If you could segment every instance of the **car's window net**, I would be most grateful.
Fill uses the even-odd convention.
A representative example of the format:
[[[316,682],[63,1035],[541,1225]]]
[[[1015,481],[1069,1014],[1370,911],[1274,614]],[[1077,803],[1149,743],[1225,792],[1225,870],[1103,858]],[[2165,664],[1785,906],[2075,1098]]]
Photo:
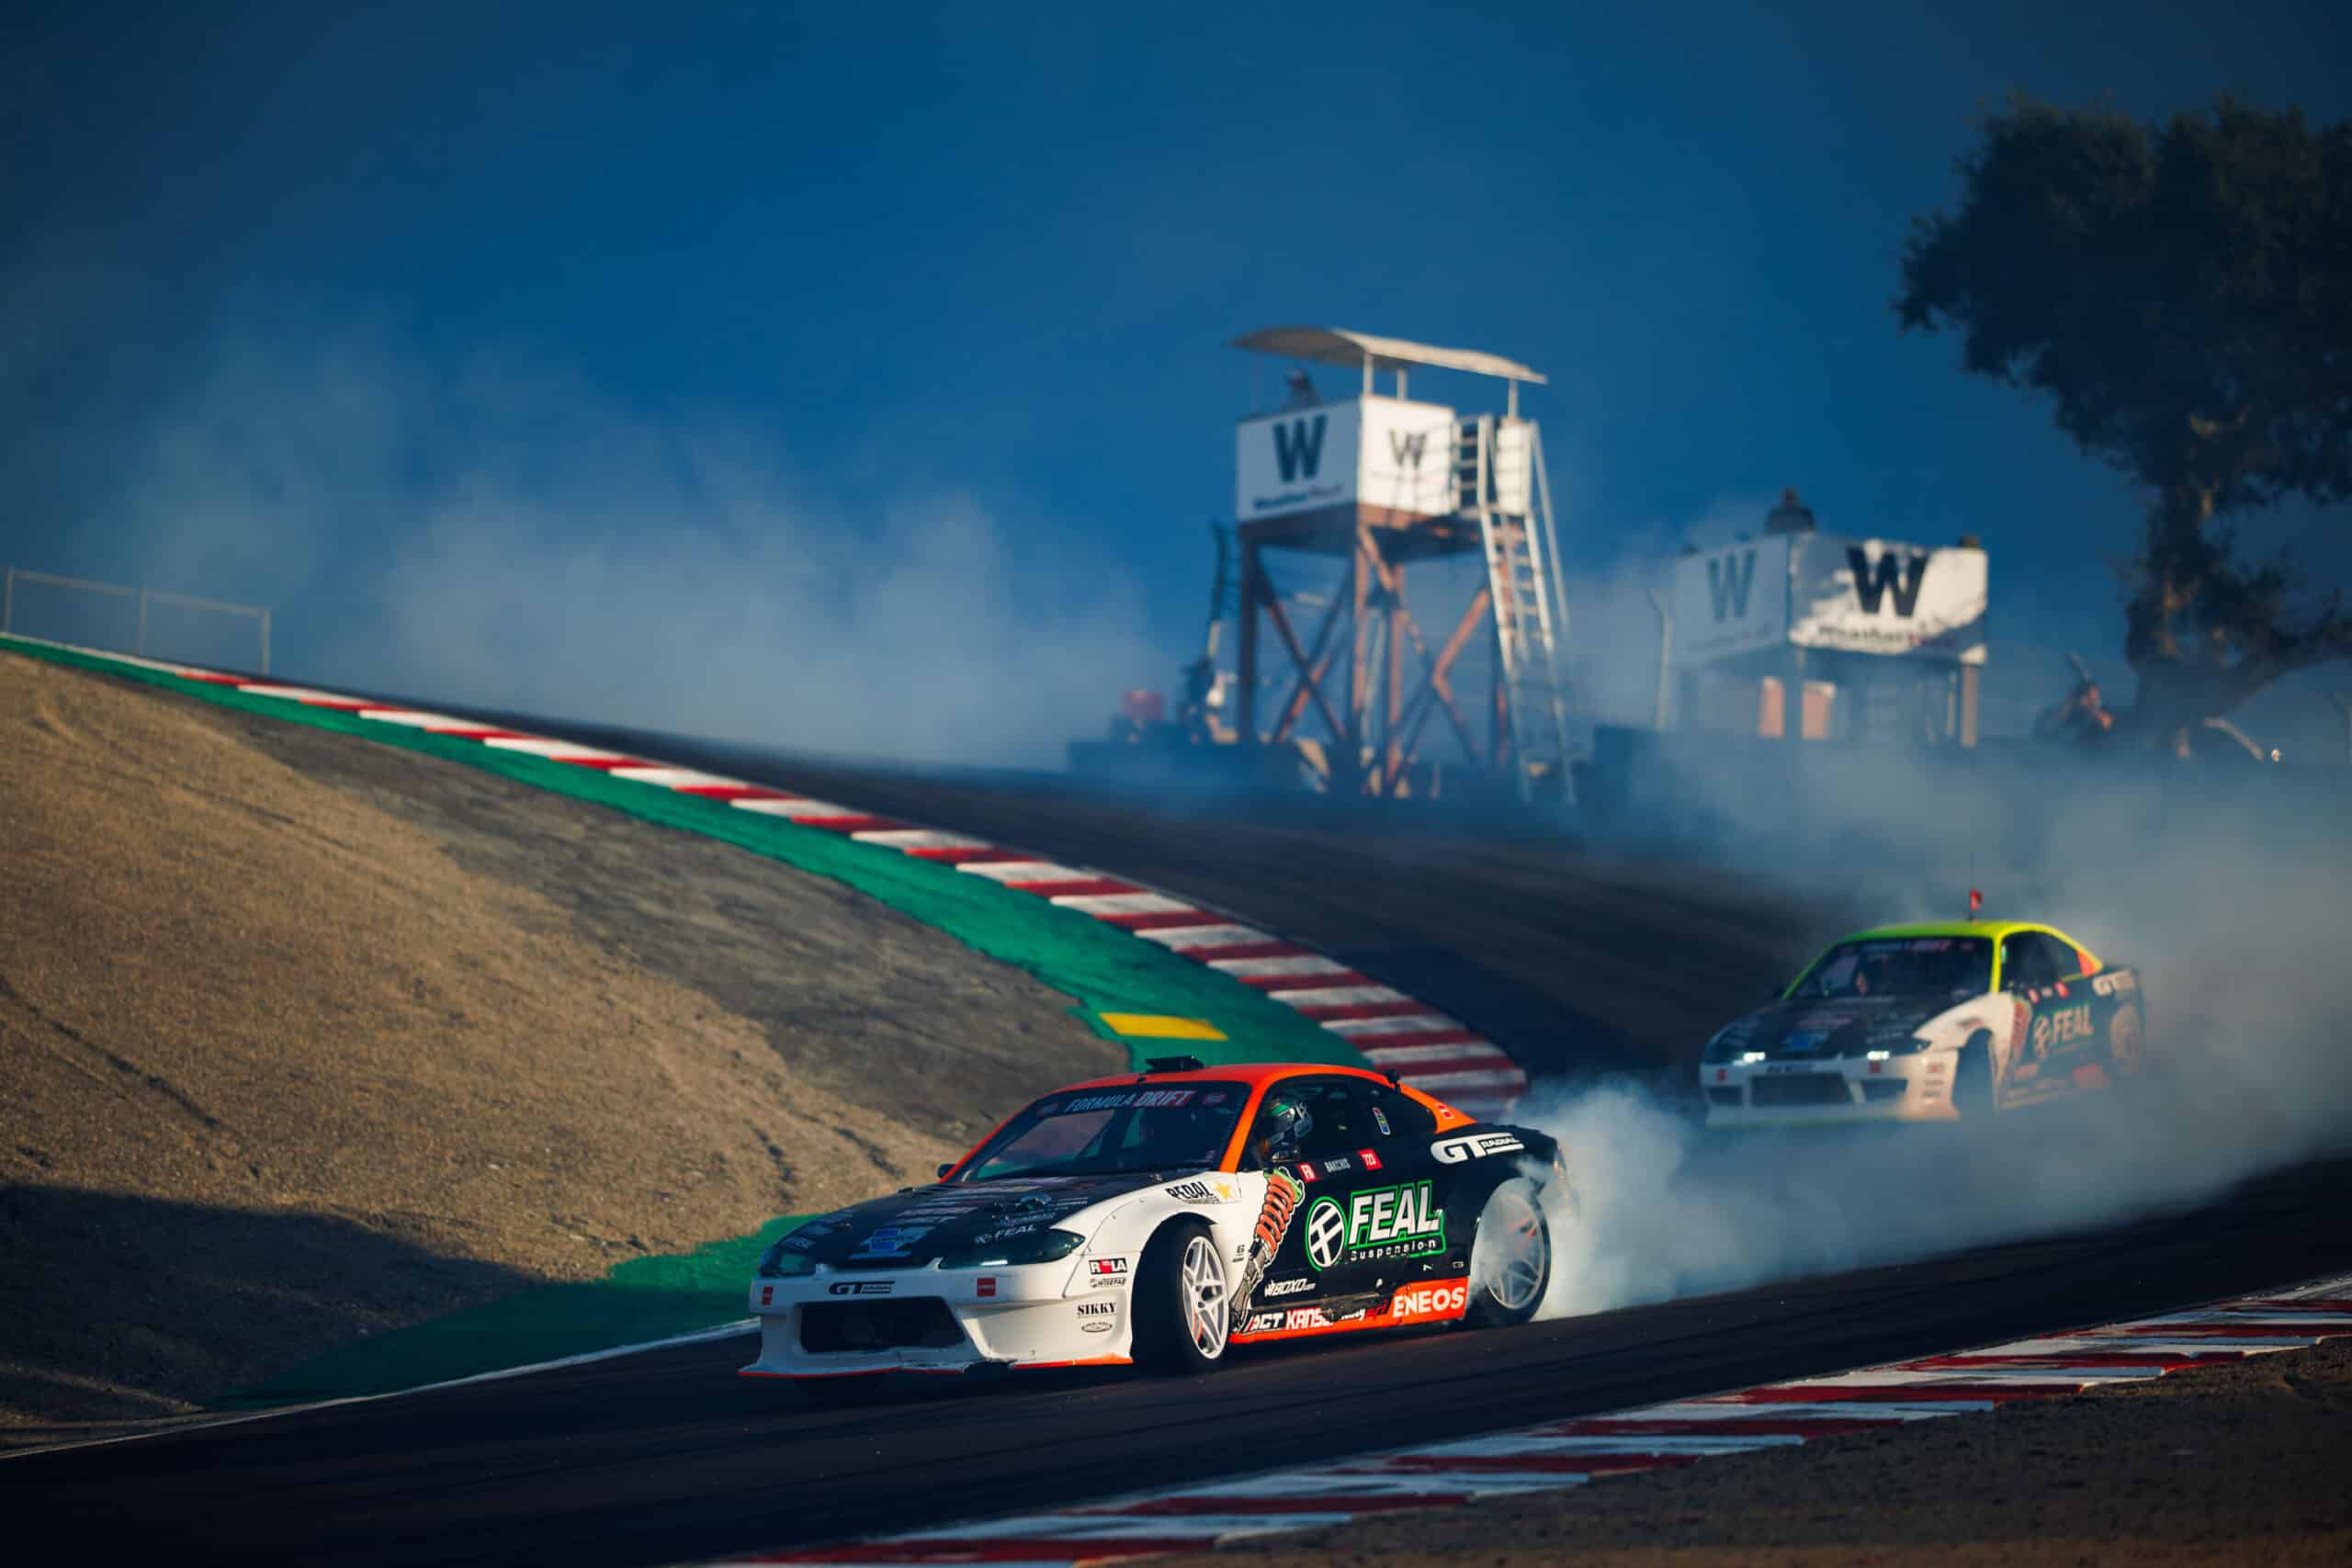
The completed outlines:
[[[1939,995],[1956,991],[1990,989],[1991,942],[1969,936],[1875,940],[1841,943],[1824,955],[1799,982],[1792,994],[1799,998],[1856,998]]]
[[[974,1181],[1004,1177],[1191,1170],[1213,1168],[1220,1162],[1248,1093],[1242,1084],[1213,1081],[1164,1086],[1148,1084],[1063,1092],[1043,1098],[1020,1112],[977,1151],[956,1180]]]
[[[2038,933],[2020,933],[2005,942],[2002,981],[2005,989],[2047,987],[2079,972],[2079,961],[2072,951]]]

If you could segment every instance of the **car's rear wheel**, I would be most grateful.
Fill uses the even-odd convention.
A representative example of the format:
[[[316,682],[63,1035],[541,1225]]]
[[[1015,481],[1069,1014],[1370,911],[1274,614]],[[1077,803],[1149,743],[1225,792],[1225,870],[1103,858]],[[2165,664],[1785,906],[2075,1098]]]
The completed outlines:
[[[2109,1058],[2112,1066],[2121,1073],[2135,1073],[2143,1066],[2143,1033],[2138,1009],[2127,1004],[2118,1010],[2109,1021]]]
[[[1160,1227],[1146,1247],[1132,1290],[1133,1356],[1137,1364],[1157,1371],[1182,1373],[1205,1371],[1224,1355],[1231,1335],[1231,1301],[1223,1261],[1207,1225],[1196,1220],[1177,1220]]]
[[[1466,1320],[1474,1326],[1499,1326],[1527,1322],[1538,1311],[1547,1292],[1551,1274],[1552,1249],[1548,1225],[1535,1186],[1522,1178],[1503,1182],[1489,1197],[1480,1215],[1473,1246]]]

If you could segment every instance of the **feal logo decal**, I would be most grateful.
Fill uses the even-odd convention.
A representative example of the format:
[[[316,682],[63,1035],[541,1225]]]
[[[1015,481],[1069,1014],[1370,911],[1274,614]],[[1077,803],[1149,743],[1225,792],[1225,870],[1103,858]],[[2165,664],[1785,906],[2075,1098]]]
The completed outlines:
[[[1351,1259],[1407,1258],[1442,1252],[1445,1248],[1444,1214],[1434,1203],[1430,1182],[1420,1182],[1359,1191],[1343,1200],[1321,1198],[1308,1210],[1306,1225],[1306,1246],[1309,1262],[1317,1270],[1329,1269],[1344,1258]]]
[[[1317,1270],[1328,1269],[1337,1262],[1344,1247],[1346,1223],[1339,1201],[1327,1198],[1317,1201],[1308,1212],[1306,1227],[1306,1248],[1310,1261]]]
[[[1277,467],[1283,482],[1290,483],[1301,479],[1312,479],[1317,477],[1329,416],[1319,413],[1308,418],[1276,423],[1271,427],[1276,449]]]

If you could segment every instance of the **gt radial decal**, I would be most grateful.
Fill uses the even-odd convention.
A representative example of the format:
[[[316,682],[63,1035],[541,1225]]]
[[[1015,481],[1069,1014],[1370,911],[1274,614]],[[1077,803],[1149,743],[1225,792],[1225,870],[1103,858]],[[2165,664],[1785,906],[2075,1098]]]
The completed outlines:
[[[1432,1183],[1426,1181],[1355,1192],[1346,1200],[1343,1222],[1339,1200],[1320,1198],[1308,1213],[1306,1240],[1309,1261],[1317,1270],[1329,1269],[1343,1258],[1352,1260],[1413,1258],[1441,1253],[1446,1249],[1444,1213],[1433,1201]]]

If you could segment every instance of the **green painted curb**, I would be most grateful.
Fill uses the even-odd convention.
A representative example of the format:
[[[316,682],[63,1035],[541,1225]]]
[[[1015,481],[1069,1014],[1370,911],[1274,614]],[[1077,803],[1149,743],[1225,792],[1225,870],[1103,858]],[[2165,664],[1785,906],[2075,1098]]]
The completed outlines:
[[[748,1312],[746,1289],[763,1248],[812,1215],[777,1218],[752,1235],[725,1239],[682,1256],[650,1257],[621,1263],[601,1280],[553,1284],[526,1290],[485,1304],[340,1346],[263,1383],[212,1400],[212,1408],[257,1408],[392,1393],[497,1371],[694,1333],[743,1318]]]
[[[65,648],[0,637],[0,648],[44,661],[135,682],[220,706],[435,756],[650,822],[727,842],[848,886],[989,957],[1021,969],[1080,1004],[1072,1010],[1105,1038],[1120,1039],[1101,1019],[1104,1012],[1159,1014],[1206,1020],[1227,1039],[1127,1041],[1132,1066],[1153,1055],[1185,1053],[1210,1064],[1297,1060],[1363,1066],[1364,1060],[1344,1039],[1231,978],[1119,929],[952,867],[594,770],[183,677]],[[744,1315],[744,1290],[759,1253],[791,1220],[683,1255],[629,1260],[598,1281],[548,1285],[336,1348],[257,1387],[232,1392],[214,1404],[236,1408],[382,1393],[709,1328]]]

